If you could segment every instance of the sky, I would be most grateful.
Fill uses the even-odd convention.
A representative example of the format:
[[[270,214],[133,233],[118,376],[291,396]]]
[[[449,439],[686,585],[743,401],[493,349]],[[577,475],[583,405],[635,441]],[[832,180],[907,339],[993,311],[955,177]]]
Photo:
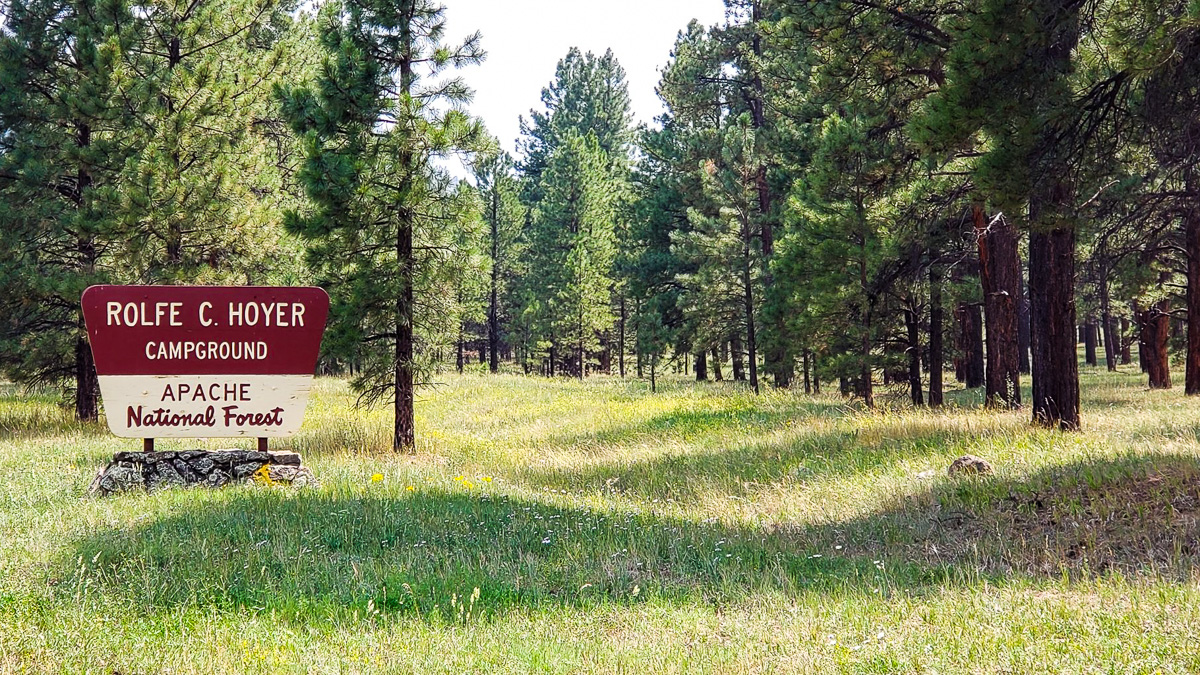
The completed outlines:
[[[447,8],[448,43],[453,44],[477,29],[482,32],[487,59],[482,65],[466,67],[458,72],[476,92],[469,111],[483,119],[492,135],[497,137],[505,149],[515,153],[515,140],[519,133],[519,115],[528,118],[530,109],[541,110],[540,93],[553,77],[556,64],[572,46],[601,54],[610,47],[626,71],[635,120],[649,123],[664,110],[655,92],[660,69],[665,65],[678,32],[694,18],[709,26],[723,21],[724,0],[442,0]]]

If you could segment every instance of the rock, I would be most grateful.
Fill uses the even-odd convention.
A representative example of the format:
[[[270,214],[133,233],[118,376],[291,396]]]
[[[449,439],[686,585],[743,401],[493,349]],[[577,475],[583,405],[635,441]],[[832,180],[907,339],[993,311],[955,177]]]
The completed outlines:
[[[142,487],[144,483],[141,471],[133,467],[118,465],[101,472],[93,482],[90,489],[92,493],[104,495]]]
[[[948,470],[949,476],[972,475],[987,475],[993,473],[993,467],[989,462],[979,457],[972,455],[965,455],[953,461]]]
[[[249,478],[262,467],[262,463],[246,462],[234,466],[232,474],[235,479]]]
[[[89,493],[101,496],[135,489],[148,490],[185,486],[221,487],[232,483],[257,484],[251,477],[265,468],[271,483],[298,486],[317,486],[317,481],[311,470],[303,465],[299,454],[286,451],[261,452],[235,449],[212,451],[201,450],[115,453],[112,462],[97,474],[88,489]]]
[[[270,464],[276,465],[300,466],[302,462],[299,454],[294,452],[286,451],[270,451]]]
[[[275,465],[268,465],[268,475],[272,483],[276,483],[299,486],[316,486],[317,483],[314,475],[308,467],[285,465],[281,466]]]

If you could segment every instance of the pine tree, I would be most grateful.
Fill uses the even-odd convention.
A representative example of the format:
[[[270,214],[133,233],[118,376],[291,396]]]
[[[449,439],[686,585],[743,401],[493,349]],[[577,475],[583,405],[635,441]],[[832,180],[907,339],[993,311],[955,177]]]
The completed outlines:
[[[549,156],[537,188],[542,197],[533,214],[530,241],[530,277],[539,281],[541,303],[538,324],[541,339],[551,347],[553,360],[563,348],[574,354],[570,367],[575,375],[582,379],[588,372],[588,354],[599,346],[599,334],[612,325],[610,294],[613,282],[615,204],[619,194],[608,170],[608,159],[594,135],[580,136],[570,132]]]
[[[15,382],[32,385],[56,385],[73,381],[71,396],[77,419],[96,420],[99,403],[98,382],[78,302],[86,286],[112,279],[111,250],[124,242],[119,215],[119,176],[136,143],[123,118],[118,99],[130,73],[122,67],[123,58],[131,44],[129,7],[116,0],[34,0],[11,3],[0,42],[0,369]]]
[[[525,221],[525,209],[520,200],[520,184],[513,173],[514,163],[508,153],[498,152],[481,157],[474,167],[476,185],[480,195],[487,232],[487,253],[489,260],[489,273],[487,311],[487,337],[490,371],[495,374],[499,368],[499,354],[502,337],[502,326],[511,322],[511,279],[521,271],[516,269],[524,252],[520,240],[521,230]]]
[[[436,244],[447,219],[458,216],[442,207],[453,197],[450,182],[431,160],[440,155],[471,148],[481,141],[482,130],[457,107],[469,99],[469,92],[459,80],[439,78],[445,68],[475,63],[483,58],[477,32],[457,47],[444,47],[445,9],[428,0],[347,0],[328,4],[321,9],[322,43],[326,53],[315,84],[281,90],[286,116],[304,143],[306,159],[300,175],[313,206],[288,215],[286,226],[309,242],[309,261],[332,291],[331,341],[348,351],[359,350],[363,370],[353,383],[368,401],[391,398],[395,411],[393,449],[412,452],[415,447],[413,408],[415,388],[431,354],[417,351],[417,328],[438,309],[427,306],[438,290],[439,266],[444,261]]]

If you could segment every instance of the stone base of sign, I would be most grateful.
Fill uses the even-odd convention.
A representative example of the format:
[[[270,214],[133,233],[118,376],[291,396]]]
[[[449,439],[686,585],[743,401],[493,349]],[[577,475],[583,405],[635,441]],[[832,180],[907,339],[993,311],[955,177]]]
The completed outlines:
[[[120,452],[115,454],[111,463],[97,474],[89,489],[89,493],[100,496],[131,490],[156,490],[161,488],[198,486],[219,487],[231,484],[278,484],[300,486],[315,486],[317,482],[311,470],[304,466],[298,453],[277,451],[263,452],[233,449],[210,451],[201,450],[146,452]]]

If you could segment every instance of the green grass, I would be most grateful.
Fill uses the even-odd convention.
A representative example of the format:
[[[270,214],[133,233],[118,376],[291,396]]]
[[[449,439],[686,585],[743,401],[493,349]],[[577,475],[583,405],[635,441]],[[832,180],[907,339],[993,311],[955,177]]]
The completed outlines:
[[[357,411],[344,381],[320,380],[303,433],[291,441],[323,483],[315,490],[246,487],[85,498],[87,483],[112,452],[137,445],[72,421],[48,396],[28,397],[0,386],[0,672],[191,673],[569,673],[826,672],[881,673],[1194,673],[1200,670],[1200,573],[1200,403],[1174,391],[1148,391],[1136,371],[1111,374],[1084,368],[1085,432],[1070,436],[1029,427],[1027,413],[978,410],[979,392],[951,392],[951,405],[938,413],[893,405],[870,413],[836,398],[768,392],[758,398],[728,384],[699,385],[668,377],[655,395],[642,383],[600,377],[583,383],[511,376],[449,376],[418,403],[419,453],[411,457],[390,455],[387,411]],[[949,479],[944,468],[964,452],[983,455],[998,467],[992,478]]]

